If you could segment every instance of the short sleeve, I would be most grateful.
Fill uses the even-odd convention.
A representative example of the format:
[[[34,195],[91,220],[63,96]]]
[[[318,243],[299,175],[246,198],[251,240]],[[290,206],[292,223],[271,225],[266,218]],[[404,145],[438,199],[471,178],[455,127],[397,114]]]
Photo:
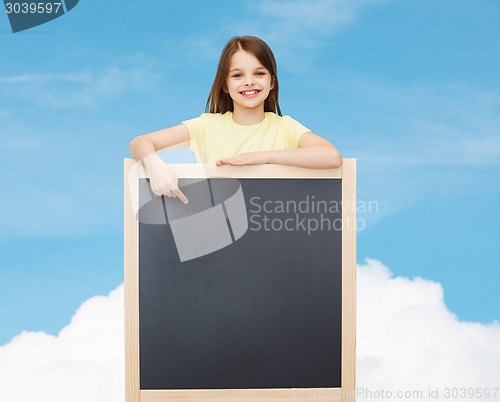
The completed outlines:
[[[202,115],[198,117],[188,120],[182,121],[181,124],[185,125],[188,131],[190,139],[189,149],[196,153],[199,149],[203,149],[206,138],[206,127],[205,122]]]
[[[311,130],[307,128],[300,123],[289,116],[283,116],[284,125],[285,139],[286,149],[293,149],[298,148],[300,140],[303,134],[307,132],[311,132]]]

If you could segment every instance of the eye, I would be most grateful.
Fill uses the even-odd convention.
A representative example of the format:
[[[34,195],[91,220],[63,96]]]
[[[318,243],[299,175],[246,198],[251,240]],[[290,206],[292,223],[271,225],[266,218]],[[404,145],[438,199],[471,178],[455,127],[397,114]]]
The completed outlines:
[[[241,78],[241,74],[240,73],[236,73],[231,76],[234,78]]]
[[[257,77],[258,76],[263,76],[267,74],[263,71],[258,71],[260,72],[256,72]]]

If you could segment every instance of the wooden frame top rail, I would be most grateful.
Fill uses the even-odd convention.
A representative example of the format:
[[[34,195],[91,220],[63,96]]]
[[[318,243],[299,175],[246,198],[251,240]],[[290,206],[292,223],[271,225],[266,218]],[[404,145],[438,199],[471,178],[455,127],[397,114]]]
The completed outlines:
[[[262,165],[240,166],[217,166],[213,164],[169,164],[177,173],[179,177],[188,178],[208,177],[213,178],[223,177],[246,178],[306,178],[310,179],[319,178],[342,178],[342,167],[329,169],[316,169],[270,164]],[[139,178],[144,178],[148,176],[141,164],[137,163],[134,159],[129,158],[125,160],[130,169],[136,163],[139,168]],[[343,159],[344,162],[348,162],[351,158]]]

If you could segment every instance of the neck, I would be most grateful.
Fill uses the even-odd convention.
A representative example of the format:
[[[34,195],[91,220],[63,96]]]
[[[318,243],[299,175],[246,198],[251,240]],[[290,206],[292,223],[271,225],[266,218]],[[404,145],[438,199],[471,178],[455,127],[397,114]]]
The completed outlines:
[[[251,109],[247,109],[235,108],[232,114],[233,121],[238,124],[243,125],[254,125],[259,123],[263,121],[265,117],[264,109],[263,106]]]

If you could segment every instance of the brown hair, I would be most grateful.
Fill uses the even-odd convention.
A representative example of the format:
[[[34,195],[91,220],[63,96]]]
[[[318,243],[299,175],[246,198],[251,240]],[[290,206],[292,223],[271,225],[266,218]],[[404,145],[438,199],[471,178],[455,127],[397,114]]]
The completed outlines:
[[[223,113],[234,110],[233,101],[228,93],[224,92],[224,87],[229,71],[231,58],[237,51],[242,50],[246,51],[254,55],[270,73],[274,84],[273,88],[270,92],[264,103],[264,111],[276,113],[281,116],[281,112],[278,101],[278,82],[276,61],[271,49],[264,41],[259,38],[252,36],[235,36],[227,43],[222,52],[219,61],[216,74],[206,105],[205,113]]]

